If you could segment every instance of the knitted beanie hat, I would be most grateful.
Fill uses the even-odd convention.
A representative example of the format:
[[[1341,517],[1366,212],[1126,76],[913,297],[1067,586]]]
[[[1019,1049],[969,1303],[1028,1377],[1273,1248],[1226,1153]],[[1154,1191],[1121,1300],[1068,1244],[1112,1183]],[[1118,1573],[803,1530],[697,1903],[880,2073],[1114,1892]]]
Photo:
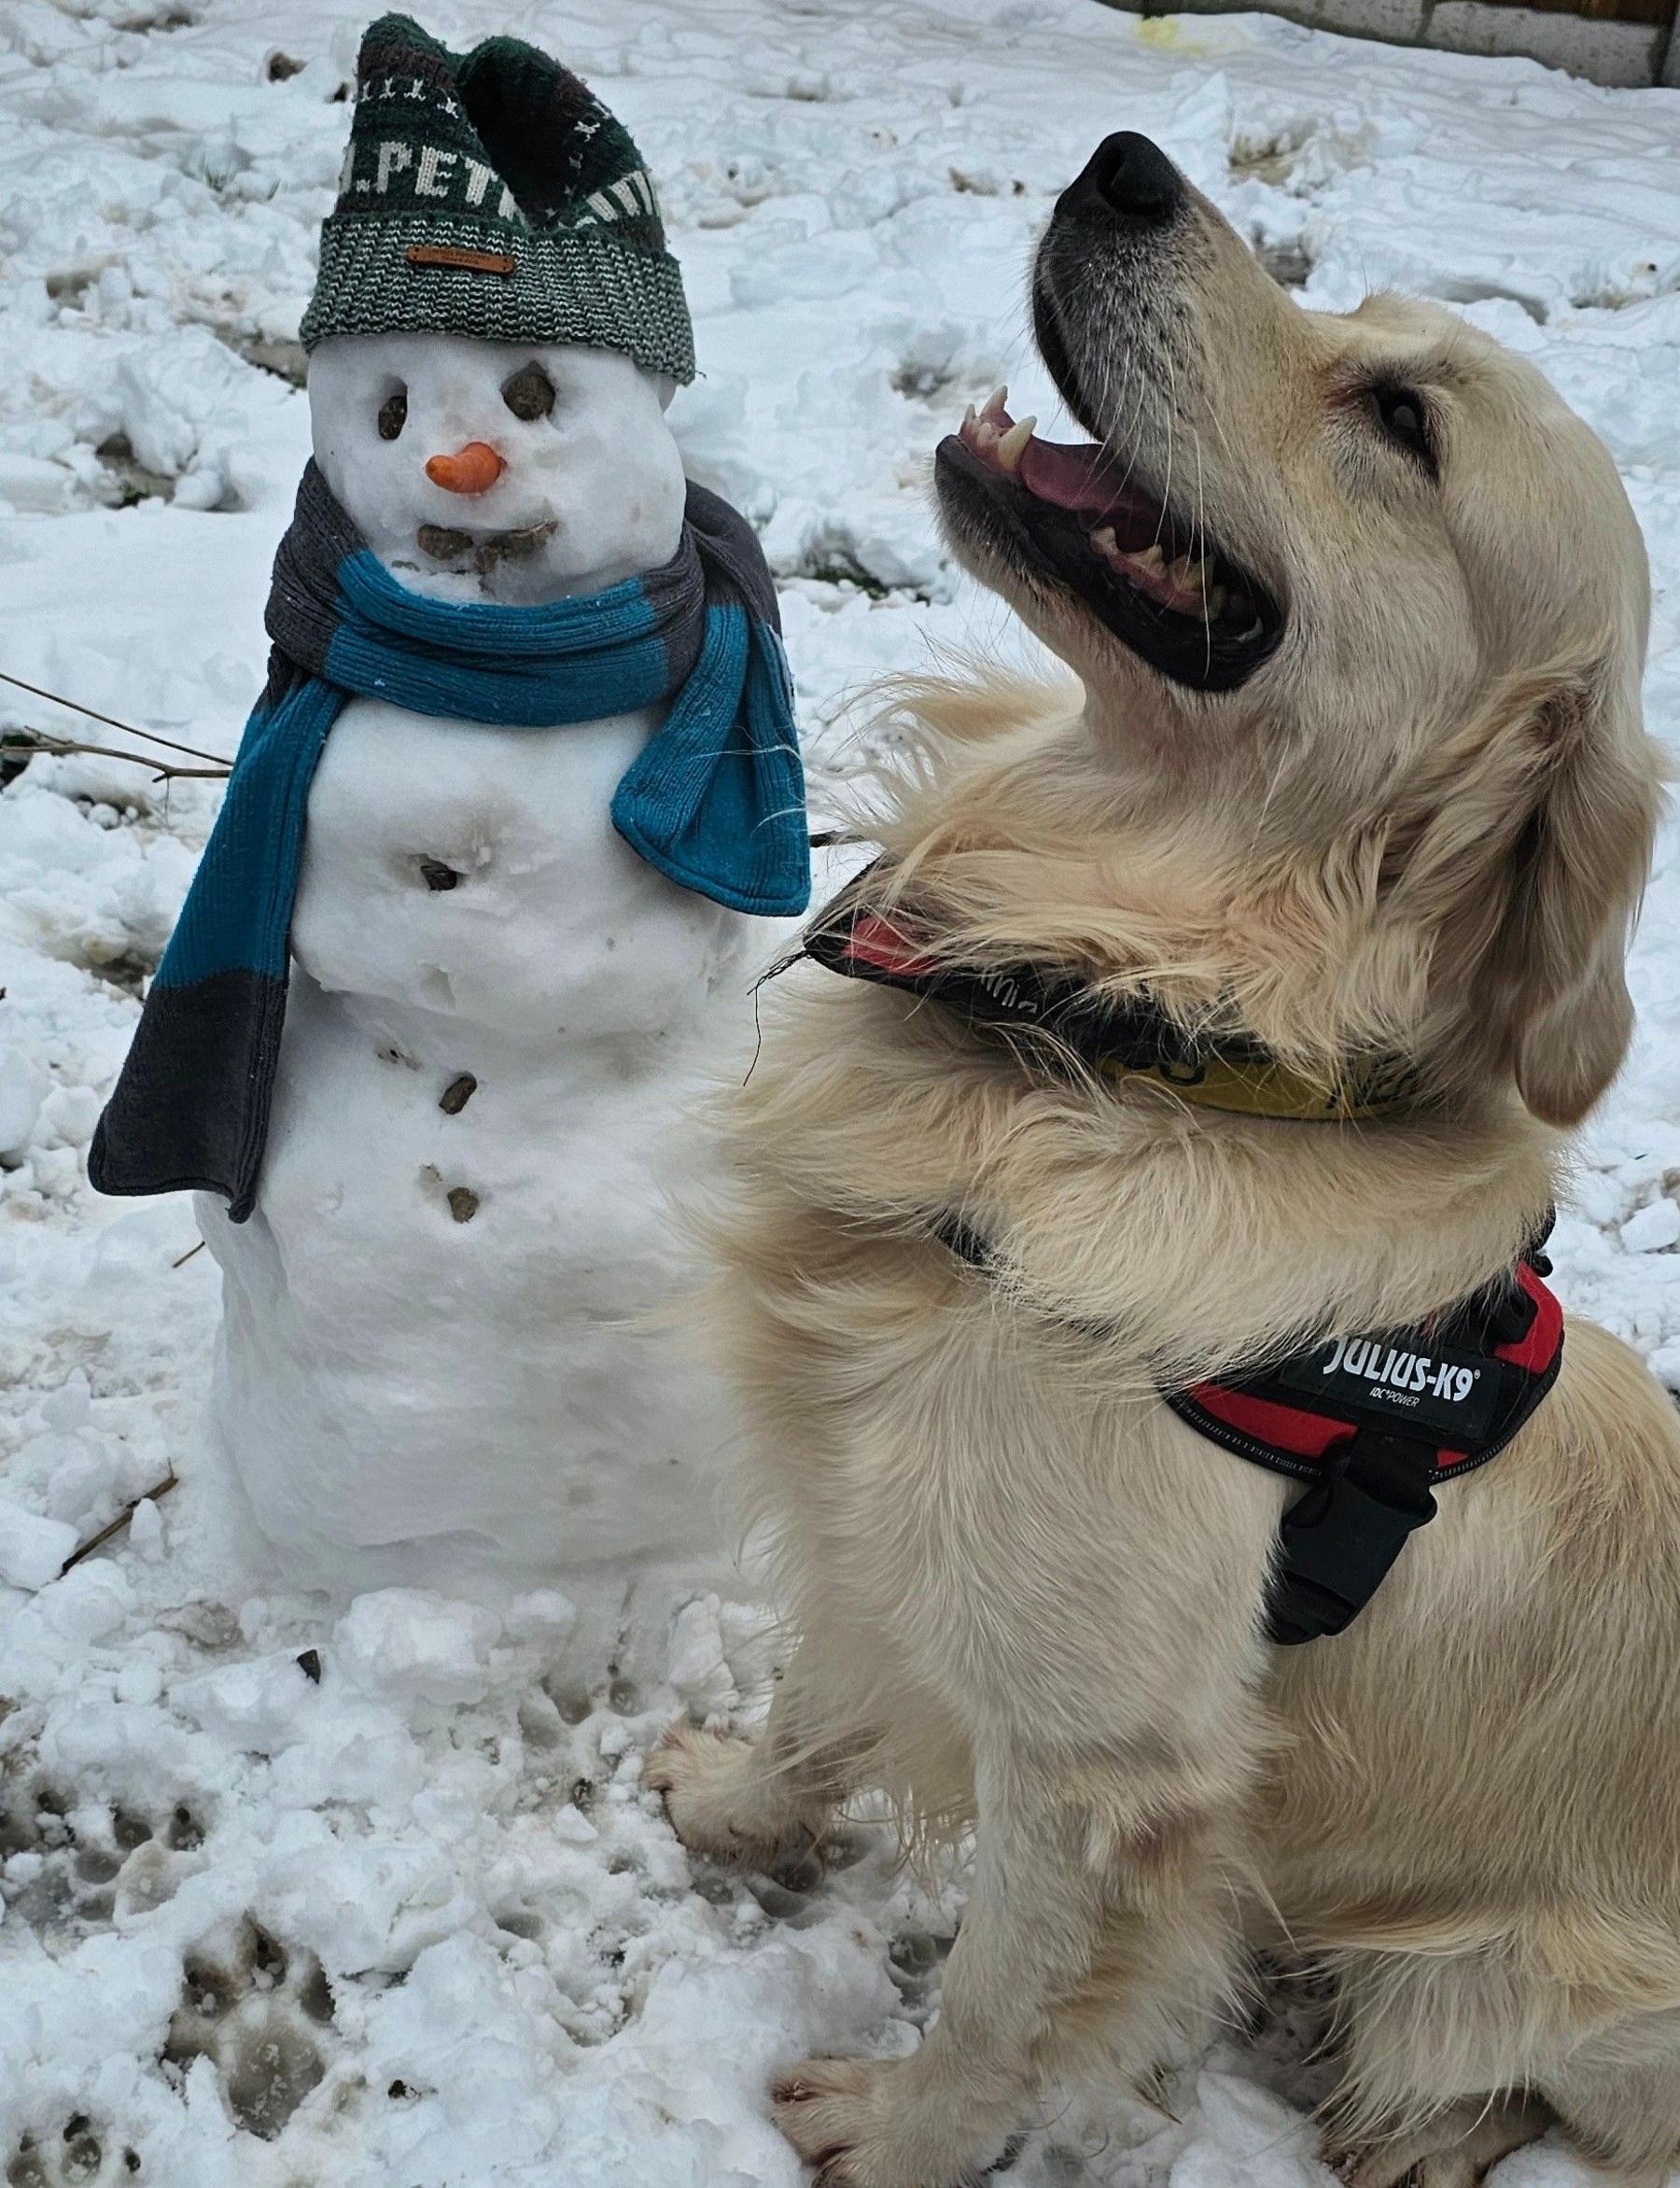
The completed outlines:
[[[667,253],[652,186],[629,134],[579,78],[536,49],[512,37],[491,37],[462,56],[448,51],[406,16],[388,14],[370,25],[359,50],[355,110],[337,205],[323,226],[318,280],[300,331],[306,349],[335,334],[442,331],[490,340],[586,344],[623,351],[646,368],[687,383],[694,374],[692,328],[677,261]]]

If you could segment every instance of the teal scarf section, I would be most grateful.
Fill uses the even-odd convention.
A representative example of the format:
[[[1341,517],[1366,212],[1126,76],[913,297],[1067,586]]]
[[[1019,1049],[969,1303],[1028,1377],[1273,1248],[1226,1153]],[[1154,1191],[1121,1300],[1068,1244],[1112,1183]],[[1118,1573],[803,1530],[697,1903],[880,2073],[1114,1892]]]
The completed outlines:
[[[90,1151],[91,1182],[109,1194],[145,1194],[193,1187],[224,1192],[237,1222],[254,1207],[285,1008],[289,938],[311,780],[332,724],[352,696],[375,697],[419,714],[546,731],[663,704],[665,717],[618,783],[610,822],[637,854],[678,885],[743,913],[792,917],[809,902],[810,868],[801,763],[773,585],[751,527],[721,498],[691,484],[681,543],[668,566],[599,593],[527,609],[435,600],[405,589],[370,552],[312,463],[276,563],[266,620],[273,646],[269,684],[247,723],[219,816],[147,1002],[134,1043]]]

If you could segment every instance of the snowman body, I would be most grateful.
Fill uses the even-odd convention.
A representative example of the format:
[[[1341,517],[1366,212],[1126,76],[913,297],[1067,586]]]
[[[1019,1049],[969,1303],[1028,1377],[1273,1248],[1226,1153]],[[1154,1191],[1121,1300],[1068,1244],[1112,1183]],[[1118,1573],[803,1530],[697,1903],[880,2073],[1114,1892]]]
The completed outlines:
[[[357,1588],[403,1582],[484,1594],[556,1585],[611,1625],[633,1597],[718,1584],[728,1573],[717,1494],[730,1431],[723,1398],[662,1320],[680,1274],[667,1194],[681,1183],[690,1109],[709,1070],[747,1051],[754,922],[679,887],[627,849],[608,818],[615,785],[660,722],[654,710],[541,730],[440,720],[360,697],[334,723],[311,787],[285,1029],[257,1208],[242,1226],[202,1196],[204,1232],[225,1273],[211,1426],[256,1527],[292,1581]],[[327,343],[311,362],[317,462],[369,543],[403,583],[447,597],[525,604],[599,589],[668,560],[681,526],[683,478],[654,380],[619,354],[424,336]],[[437,486],[427,465],[478,447],[503,460],[491,486]],[[535,370],[556,392],[540,417],[497,416],[504,386]]]

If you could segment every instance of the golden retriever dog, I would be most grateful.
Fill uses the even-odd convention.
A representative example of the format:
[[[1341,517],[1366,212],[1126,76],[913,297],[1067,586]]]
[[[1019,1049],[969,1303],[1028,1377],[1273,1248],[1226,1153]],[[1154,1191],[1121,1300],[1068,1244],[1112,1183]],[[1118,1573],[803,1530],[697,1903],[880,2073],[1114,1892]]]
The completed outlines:
[[[1652,2188],[1680,2158],[1680,1422],[1667,1395],[1621,1342],[1572,1318],[1556,1385],[1496,1460],[1452,1483],[1347,1631],[1286,1648],[1267,1640],[1265,1608],[1293,1483],[1197,1435],[1159,1394],[1352,1333],[1399,1330],[1506,1278],[1563,1180],[1570,1133],[1617,1072],[1631,1031],[1622,960],[1648,862],[1660,777],[1638,708],[1648,585],[1640,535],[1605,450],[1530,367],[1440,308],[1380,295],[1343,317],[1301,310],[1148,139],[1110,137],[1057,204],[1032,273],[1037,343],[1089,447],[1047,444],[995,401],[939,448],[936,491],[953,549],[1077,673],[1078,686],[929,680],[910,694],[917,762],[889,791],[858,902],[915,929],[924,957],[1000,975],[1026,964],[1135,1003],[1213,1050],[1246,1041],[1325,1098],[1322,1121],[1205,1106],[1145,1073],[1110,1074],[919,997],[803,964],[769,989],[762,1059],[728,1115],[712,1325],[750,1423],[752,1508],[773,1524],[797,1646],[758,1745],[680,1727],[648,1766],[689,1846],[763,1862],[813,1838],[853,1788],[886,1787],[914,1840],[975,1834],[972,1892],[931,2033],[909,2058],[808,2060],[778,2084],[775,2116],[827,2188],[950,2188],[994,2162],[1048,2080],[1095,2070],[1139,2076],[1234,1984],[1253,1949],[1291,1952],[1333,1978],[1344,2080],[1328,2147],[1362,2188],[1461,2188],[1554,2120],[1617,2179]],[[1371,1115],[1338,1111],[1335,1091],[1377,1061],[1403,1066],[1404,1100]],[[954,1219],[986,1241],[981,1266],[948,1242]]]

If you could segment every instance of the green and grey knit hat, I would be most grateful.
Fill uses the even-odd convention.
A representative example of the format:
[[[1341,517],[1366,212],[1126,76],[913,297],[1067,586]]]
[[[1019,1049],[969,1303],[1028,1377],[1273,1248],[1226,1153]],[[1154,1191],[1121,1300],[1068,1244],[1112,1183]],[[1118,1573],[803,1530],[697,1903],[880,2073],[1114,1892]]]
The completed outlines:
[[[677,260],[668,253],[651,183],[628,133],[577,77],[531,46],[510,37],[491,37],[462,56],[448,51],[406,16],[388,14],[369,26],[359,52],[354,118],[335,209],[323,225],[318,281],[300,331],[306,349],[335,334],[446,331],[487,340],[586,344],[623,351],[647,368],[686,383],[694,376],[693,332]]]

